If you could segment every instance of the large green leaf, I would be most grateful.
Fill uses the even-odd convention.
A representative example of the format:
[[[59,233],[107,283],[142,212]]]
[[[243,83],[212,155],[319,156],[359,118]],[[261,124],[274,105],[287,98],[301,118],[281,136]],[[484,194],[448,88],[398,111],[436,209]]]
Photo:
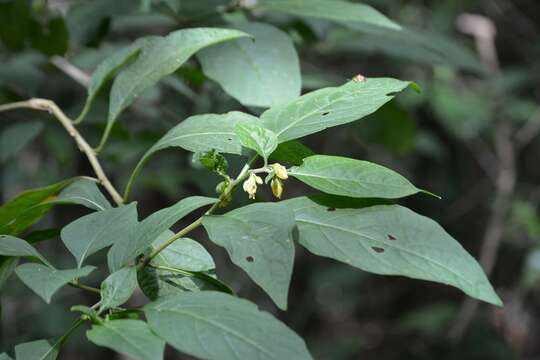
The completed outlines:
[[[33,263],[27,263],[16,267],[15,272],[20,279],[24,283],[41,297],[49,304],[54,293],[69,282],[80,277],[86,276],[96,268],[92,266],[86,266],[80,269],[58,270],[44,265]]]
[[[198,242],[188,238],[181,238],[170,245],[158,254],[150,263],[154,265],[163,265],[195,272],[209,271],[215,269],[215,264],[211,256],[205,248]],[[152,244],[152,248],[157,248],[166,240],[175,234],[168,230]]]
[[[277,161],[285,163],[289,163],[293,165],[302,165],[303,159],[309,156],[315,155],[315,153],[309,148],[303,144],[296,140],[292,140],[279,144],[278,146],[270,156],[271,160]]]
[[[0,235],[0,255],[6,256],[25,257],[33,257],[37,258],[45,264],[50,264],[34,247],[24,240],[12,236],[6,235]]]
[[[43,124],[40,122],[28,122],[24,123],[16,123],[4,129],[3,130],[0,135],[0,162],[5,162],[11,158],[39,135],[43,128]]]
[[[194,196],[182,200],[170,207],[162,209],[154,213],[146,218],[136,226],[132,227],[128,235],[115,242],[108,254],[108,261],[109,269],[113,272],[133,261],[135,257],[143,253],[149,245],[153,243],[157,238],[184,216],[197,209],[204,206],[215,203],[218,199],[198,196]]]
[[[357,209],[339,209],[323,206],[305,197],[285,201],[287,205],[294,210],[298,230],[299,242],[314,254],[335,259],[369,272],[385,275],[398,275],[437,282],[457,287],[469,295],[492,304],[501,305],[501,301],[493,289],[480,266],[471,255],[437,223],[406,208],[396,205],[380,205]]]
[[[97,325],[93,325],[91,330],[86,333],[89,340],[98,345],[103,346],[136,359],[147,360],[158,360],[163,358],[165,342],[159,338],[151,331],[146,323],[139,320],[122,319],[120,320],[107,321]]]
[[[45,340],[37,340],[35,341],[19,344],[15,346],[15,354],[17,360],[54,360],[57,358],[59,351],[59,344],[54,344],[57,346],[52,346],[49,341]]]
[[[101,285],[101,298],[100,309],[107,309],[121,305],[129,299],[137,287],[137,272],[135,267],[125,267],[113,273],[104,280]]]
[[[288,35],[275,27],[267,24],[253,22],[235,25],[235,28],[254,36],[254,40],[250,39],[241,39],[220,44],[204,50],[197,55],[200,61],[205,74],[219,83],[225,91],[245,105],[264,107],[269,107],[289,101],[298,97],[301,89],[301,77],[298,57],[291,39]]]
[[[203,224],[213,242],[225,248],[234,263],[246,271],[251,278],[268,293],[275,303],[282,309],[286,309],[288,291],[293,268],[294,256],[294,245],[292,239],[292,231],[294,227],[294,214],[284,205],[277,203],[258,203],[239,208],[222,215],[212,215],[203,217]]]
[[[137,56],[143,43],[147,39],[143,38],[130,45],[118,50],[102,61],[93,73],[87,91],[88,95],[83,109],[81,113],[77,118],[77,122],[82,121],[89,110],[96,96],[101,89],[114,74],[119,69]]]
[[[358,197],[398,198],[410,195],[421,191],[402,176],[390,169],[370,162],[335,156],[315,155],[305,158],[301,166],[293,167],[288,171],[290,175],[313,187],[326,193],[343,196]]]
[[[161,299],[144,307],[144,311],[150,326],[157,334],[178,350],[199,358],[212,360],[265,359],[292,359],[299,360],[311,358],[303,340],[283,324],[266,312],[259,311],[255,305],[247,301],[222,293],[206,291],[194,293],[186,293]]]
[[[65,245],[75,258],[77,262],[77,266],[80,268],[87,257],[104,248],[124,239],[129,239],[130,231],[138,224],[136,203],[132,203],[128,205],[96,212],[82,217],[74,221],[63,228],[61,232],[61,238]]]
[[[360,24],[365,24],[378,27],[394,29],[402,29],[399,25],[392,21],[372,7],[368,5],[338,0],[310,0],[308,7],[304,1],[300,0],[266,0],[261,2],[257,7],[258,10],[276,11],[299,16],[311,17],[326,20],[334,21],[352,26]]]
[[[172,73],[177,69],[196,52],[203,48],[225,41],[249,36],[242,32],[235,30],[212,28],[195,28],[178,30],[164,37],[153,37],[143,43],[141,47],[141,52],[135,61],[124,69],[115,79],[111,90],[108,121],[100,146],[104,144],[113,125],[120,113],[136,99],[143,91],[157,83],[161,78]]]
[[[57,201],[60,202],[75,203],[97,211],[103,210],[111,208],[111,206],[109,202],[101,192],[98,187],[95,180],[87,178],[82,178],[74,182],[61,191],[58,197]]]
[[[352,122],[372,113],[394,97],[396,93],[401,91],[410,85],[411,83],[390,78],[369,78],[361,80],[353,80],[339,87],[330,87],[314,91],[286,104],[273,107],[262,114],[261,119],[265,127],[275,132],[280,142],[298,138],[323,130],[330,127]]]
[[[278,140],[276,134],[271,131],[261,126],[257,123],[250,123],[246,124],[237,124],[234,129],[235,132],[243,146],[256,151],[258,154],[266,160],[278,146]]]
[[[160,150],[170,147],[179,147],[194,152],[207,152],[211,150],[215,150],[220,153],[242,154],[242,146],[234,130],[235,126],[239,124],[257,123],[258,119],[250,114],[234,111],[223,114],[208,114],[192,116],[188,118],[170,130],[144,154],[133,172],[129,181],[128,192],[133,182],[144,165],[151,155]]]

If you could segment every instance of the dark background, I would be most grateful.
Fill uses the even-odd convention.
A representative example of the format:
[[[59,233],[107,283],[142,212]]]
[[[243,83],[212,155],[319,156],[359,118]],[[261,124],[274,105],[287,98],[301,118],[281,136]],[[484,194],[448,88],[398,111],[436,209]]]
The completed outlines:
[[[332,260],[316,257],[298,247],[287,313],[277,310],[266,295],[227,259],[225,252],[208,242],[202,230],[192,235],[206,246],[216,259],[218,274],[243,296],[275,314],[304,338],[316,359],[540,359],[539,325],[540,307],[540,217],[537,209],[540,199],[540,106],[540,2],[533,0],[380,1],[368,2],[394,20],[438,42],[441,34],[474,54],[487,69],[483,74],[460,63],[460,52],[453,57],[402,43],[371,37],[328,22],[280,16],[262,17],[292,35],[301,60],[304,91],[340,84],[360,73],[368,77],[390,76],[417,82],[424,91],[419,95],[410,90],[361,121],[310,136],[303,142],[318,153],[366,159],[394,168],[419,186],[442,196],[442,201],[423,194],[404,199],[400,203],[436,220],[481,262],[506,306],[501,309],[468,301],[460,291],[443,285],[402,278],[371,275]],[[52,99],[69,114],[77,115],[85,98],[86,89],[65,71],[69,63],[87,75],[111,51],[143,35],[164,34],[182,27],[222,25],[222,17],[212,12],[223,1],[183,1],[181,11],[175,16],[164,15],[162,2],[153,0],[150,11],[144,2],[116,0],[87,16],[78,16],[72,7],[76,1],[34,1],[29,9],[13,14],[12,1],[0,0],[0,104],[36,96]],[[259,113],[260,109],[245,109],[200,72],[199,64],[193,59],[160,85],[144,93],[123,115],[100,158],[118,188],[122,188],[142,153],[167,130],[192,114],[238,110]],[[21,191],[77,175],[93,175],[88,164],[61,127],[45,114],[27,111],[0,113],[1,180],[0,197],[3,202]],[[91,304],[94,298],[75,289],[63,289],[48,306],[13,276],[1,293],[0,352],[10,350],[16,343],[60,335],[76,316],[67,310],[76,303]],[[175,149],[159,153],[144,169],[133,194],[142,217],[192,194],[212,195],[218,179],[192,164],[189,153]],[[477,47],[474,36],[464,33],[464,13],[482,15],[495,27],[496,56]],[[121,358],[84,340],[84,331],[79,329],[66,345],[60,358],[69,359]],[[81,130],[93,145],[100,139],[108,102],[105,90]],[[57,207],[35,228],[60,228],[86,212],[78,206]],[[38,247],[61,267],[72,266],[72,259],[60,241],[49,240]],[[285,198],[314,192],[293,180],[286,182]],[[17,140],[7,128],[23,122],[35,136]],[[489,45],[491,38],[479,19],[474,17],[472,24]],[[106,275],[97,271],[89,281],[95,284]],[[104,253],[91,258],[96,265],[104,262]],[[141,293],[132,300],[133,306],[145,301]],[[263,192],[259,199],[272,201],[271,194]],[[171,359],[186,358],[168,349]],[[21,150],[11,156],[5,155],[20,146]],[[241,159],[230,158],[233,168]]]

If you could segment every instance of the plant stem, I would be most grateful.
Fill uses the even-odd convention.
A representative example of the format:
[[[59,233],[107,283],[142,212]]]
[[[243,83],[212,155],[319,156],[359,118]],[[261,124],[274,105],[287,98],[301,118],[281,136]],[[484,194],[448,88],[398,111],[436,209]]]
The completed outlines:
[[[100,289],[95,288],[87,285],[85,285],[77,281],[70,281],[69,284],[70,286],[74,287],[87,291],[94,293],[100,294],[101,293]]]
[[[149,266],[155,269],[167,271],[180,274],[186,276],[193,277],[201,280],[212,285],[218,289],[224,292],[234,295],[234,291],[229,287],[225,284],[218,280],[204,273],[200,272],[195,272],[176,268],[167,266],[160,265],[156,266],[150,264]]]
[[[74,140],[81,151],[86,155],[98,179],[110,195],[117,205],[121,206],[124,202],[122,197],[109,180],[97,158],[97,156],[94,150],[85,140],[74,126],[72,120],[65,115],[62,111],[53,101],[45,99],[34,98],[26,101],[17,102],[4,105],[0,105],[0,112],[5,111],[25,108],[49,112],[57,118]]]

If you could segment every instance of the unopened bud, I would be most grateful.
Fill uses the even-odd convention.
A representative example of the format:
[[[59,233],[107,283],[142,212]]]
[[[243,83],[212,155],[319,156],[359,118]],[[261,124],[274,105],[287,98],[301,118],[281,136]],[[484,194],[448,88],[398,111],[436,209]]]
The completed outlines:
[[[280,179],[284,180],[288,179],[288,175],[287,170],[284,166],[278,163],[275,163],[271,165],[276,176],[277,177]]]
[[[271,182],[271,186],[272,192],[276,198],[281,199],[281,198],[283,191],[283,182],[278,178],[274,178]]]
[[[261,178],[253,173],[251,173],[248,178],[248,179],[244,181],[243,186],[243,190],[248,193],[250,199],[255,199],[255,197],[257,189],[257,184],[262,184],[263,182]]]

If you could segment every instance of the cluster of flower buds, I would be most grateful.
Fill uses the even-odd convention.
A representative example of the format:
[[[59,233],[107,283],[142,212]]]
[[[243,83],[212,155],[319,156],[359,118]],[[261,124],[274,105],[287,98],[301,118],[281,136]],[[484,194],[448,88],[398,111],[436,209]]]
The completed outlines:
[[[287,169],[282,165],[278,163],[273,163],[275,164],[270,165],[267,170],[262,170],[268,172],[268,175],[266,179],[267,184],[269,180],[273,195],[277,198],[281,198],[283,191],[284,186],[282,181],[288,179]],[[246,180],[244,181],[243,186],[244,191],[248,193],[250,199],[255,199],[256,192],[257,190],[257,186],[263,184],[262,178],[258,176],[253,172],[251,172]]]

